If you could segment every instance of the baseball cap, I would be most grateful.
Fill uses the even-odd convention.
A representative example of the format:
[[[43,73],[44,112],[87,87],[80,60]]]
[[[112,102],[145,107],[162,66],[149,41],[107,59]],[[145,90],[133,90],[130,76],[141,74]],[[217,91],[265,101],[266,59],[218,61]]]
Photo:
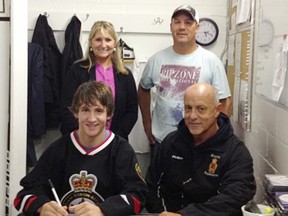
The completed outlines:
[[[199,16],[197,11],[189,5],[182,5],[180,6],[174,10],[173,15],[172,13],[172,18],[174,18],[177,13],[181,11],[184,11],[189,13],[194,20],[198,23],[199,23]]]

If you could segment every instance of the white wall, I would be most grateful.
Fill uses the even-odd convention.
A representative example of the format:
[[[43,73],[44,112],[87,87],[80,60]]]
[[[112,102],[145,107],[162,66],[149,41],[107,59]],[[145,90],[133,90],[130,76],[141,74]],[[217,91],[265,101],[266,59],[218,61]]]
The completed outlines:
[[[28,11],[28,21],[29,37],[31,38],[35,24],[38,15],[47,12],[49,25],[55,30],[56,40],[61,51],[64,45],[64,37],[63,33],[68,23],[73,15],[77,15],[82,22],[82,26],[83,34],[81,40],[83,47],[86,47],[87,34],[94,22],[100,19],[110,21],[114,24],[116,31],[118,31],[121,38],[129,45],[136,49],[145,56],[149,57],[157,51],[171,44],[172,42],[169,25],[172,12],[178,5],[190,3],[197,8],[201,17],[211,17],[216,21],[220,29],[219,41],[213,46],[209,48],[220,56],[224,48],[226,33],[226,0],[219,0],[215,1],[211,0],[202,1],[200,0],[188,1],[160,0],[156,1],[152,0],[103,0],[99,1],[85,0],[29,0]],[[163,21],[160,25],[154,22],[159,17]],[[123,33],[120,33],[121,26],[123,29]]]

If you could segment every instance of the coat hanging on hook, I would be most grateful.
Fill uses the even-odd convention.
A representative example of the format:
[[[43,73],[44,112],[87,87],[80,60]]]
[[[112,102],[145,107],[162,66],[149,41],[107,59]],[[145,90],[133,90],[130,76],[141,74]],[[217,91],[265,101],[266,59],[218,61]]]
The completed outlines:
[[[81,26],[81,22],[76,15],[74,15],[68,25],[65,31],[65,45],[63,50],[63,54],[61,72],[61,87],[66,75],[75,61],[80,59],[83,57],[82,48],[80,42]]]
[[[60,89],[59,82],[61,78],[61,63],[62,55],[57,45],[55,37],[52,29],[48,23],[47,16],[40,14],[37,19],[32,38],[31,42],[36,43],[42,46],[43,50],[43,74],[44,78],[43,82],[44,94],[45,112],[46,128],[53,128],[58,127],[60,121],[59,114],[60,110],[59,109]]]

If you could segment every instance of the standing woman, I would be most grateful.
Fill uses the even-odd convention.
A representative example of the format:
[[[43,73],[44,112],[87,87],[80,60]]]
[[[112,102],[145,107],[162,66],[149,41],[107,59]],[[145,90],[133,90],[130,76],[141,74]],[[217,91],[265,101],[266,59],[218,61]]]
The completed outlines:
[[[117,35],[113,26],[110,22],[102,21],[96,21],[92,27],[89,36],[88,43],[89,45],[86,51],[85,57],[75,63],[67,74],[63,82],[63,86],[61,98],[61,124],[60,129],[62,134],[66,134],[71,132],[79,126],[75,118],[69,110],[73,96],[79,85],[90,80],[102,81],[109,85],[112,91],[115,104],[115,111],[113,117],[108,125],[113,132],[128,140],[128,136],[137,120],[138,114],[138,106],[136,84],[133,76],[130,70],[126,68],[121,58],[119,47],[117,45]]]

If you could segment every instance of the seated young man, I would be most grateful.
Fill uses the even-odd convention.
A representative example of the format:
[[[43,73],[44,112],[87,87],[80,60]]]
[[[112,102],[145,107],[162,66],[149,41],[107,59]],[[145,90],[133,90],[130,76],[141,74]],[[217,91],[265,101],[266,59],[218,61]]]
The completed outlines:
[[[171,215],[220,216],[238,216],[242,215],[240,207],[253,198],[256,188],[253,172],[253,161],[249,152],[244,143],[235,136],[228,117],[224,114],[220,113],[221,107],[217,90],[211,85],[204,83],[197,83],[187,88],[184,95],[184,118],[179,124],[177,130],[168,134],[161,144],[157,153],[154,163],[150,165],[146,177],[149,192],[146,198],[147,204],[146,208],[151,212],[159,212],[161,216]]]
[[[26,215],[68,215],[69,212],[79,216],[83,215],[88,216],[120,216],[138,214],[145,204],[146,185],[141,175],[140,169],[134,151],[131,146],[126,140],[106,129],[106,126],[113,115],[114,107],[113,97],[110,89],[106,84],[93,81],[82,84],[78,89],[74,96],[70,110],[78,120],[79,124],[79,128],[68,135],[63,136],[50,145],[43,154],[33,170],[22,179],[20,183],[23,188],[17,195],[14,201],[14,205],[18,210]],[[49,181],[53,182],[56,191],[61,201],[58,204],[55,200],[55,194],[52,193]]]

